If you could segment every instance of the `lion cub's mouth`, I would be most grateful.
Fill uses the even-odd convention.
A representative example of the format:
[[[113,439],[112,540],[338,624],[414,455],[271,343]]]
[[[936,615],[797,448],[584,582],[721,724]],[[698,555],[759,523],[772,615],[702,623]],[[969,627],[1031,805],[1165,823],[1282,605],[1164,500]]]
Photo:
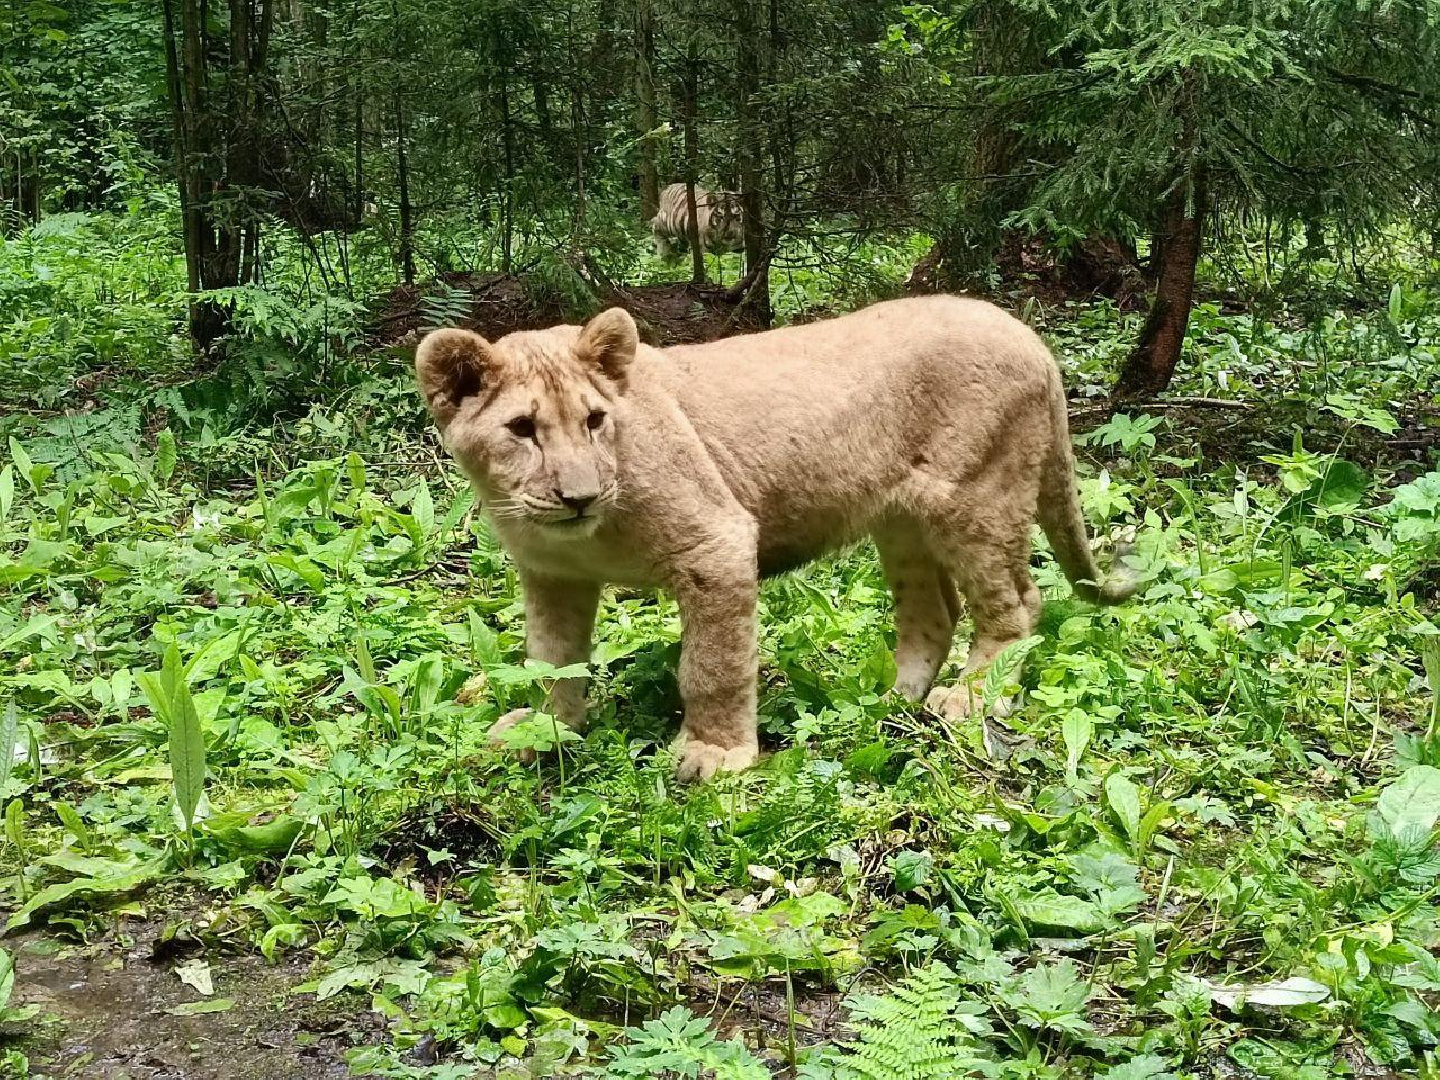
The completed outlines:
[[[567,517],[546,517],[533,519],[534,523],[549,531],[559,534],[576,535],[587,535],[594,531],[600,520],[599,515],[593,512],[583,512]]]

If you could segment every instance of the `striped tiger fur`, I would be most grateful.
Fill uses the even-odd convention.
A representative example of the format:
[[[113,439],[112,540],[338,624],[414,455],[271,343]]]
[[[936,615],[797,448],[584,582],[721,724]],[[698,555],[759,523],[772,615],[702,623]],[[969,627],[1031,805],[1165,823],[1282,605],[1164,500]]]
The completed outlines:
[[[709,251],[738,251],[743,249],[742,219],[739,194],[731,192],[711,192],[697,185],[695,189],[698,230],[702,245]],[[659,198],[659,210],[650,223],[657,252],[662,258],[671,259],[688,250],[688,210],[686,184],[675,183],[663,188]]]

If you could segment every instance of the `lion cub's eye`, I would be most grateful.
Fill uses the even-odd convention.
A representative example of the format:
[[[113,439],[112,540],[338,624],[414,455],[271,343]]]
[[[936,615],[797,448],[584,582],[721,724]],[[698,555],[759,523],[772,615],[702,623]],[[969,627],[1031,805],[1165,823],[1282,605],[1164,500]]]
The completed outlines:
[[[509,421],[506,425],[507,429],[518,438],[527,439],[533,439],[536,433],[536,429],[533,418],[522,416]]]
[[[591,430],[597,430],[602,426],[606,417],[606,413],[600,410],[596,410],[589,413],[587,420],[587,427]]]

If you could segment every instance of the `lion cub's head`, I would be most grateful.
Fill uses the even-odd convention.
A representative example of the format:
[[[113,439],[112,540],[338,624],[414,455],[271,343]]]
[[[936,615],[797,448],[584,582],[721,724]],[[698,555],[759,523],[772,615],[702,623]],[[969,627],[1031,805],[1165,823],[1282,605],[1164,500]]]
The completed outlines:
[[[443,329],[429,334],[417,349],[415,362],[418,386],[453,456],[466,472],[492,516],[562,534],[589,535],[617,497],[616,414],[628,369],[639,344],[635,325],[629,314],[615,307],[596,316],[582,329],[567,327],[512,334],[494,343],[467,330]]]

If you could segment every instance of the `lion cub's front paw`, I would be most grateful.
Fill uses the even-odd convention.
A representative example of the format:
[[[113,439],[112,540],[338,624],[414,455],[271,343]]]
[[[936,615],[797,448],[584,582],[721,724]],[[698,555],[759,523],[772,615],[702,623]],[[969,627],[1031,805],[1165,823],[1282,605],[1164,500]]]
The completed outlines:
[[[498,748],[504,747],[505,743],[501,736],[507,731],[530,718],[533,714],[533,709],[525,706],[506,713],[493,724],[488,733],[488,738],[491,745]],[[518,759],[524,764],[533,764],[536,759],[536,751],[526,748],[518,751]]]
[[[729,748],[697,740],[683,734],[676,747],[678,758],[676,776],[680,781],[707,780],[720,771],[740,772],[755,764],[758,757],[758,747],[751,743]]]
[[[957,685],[936,687],[930,692],[925,701],[925,706],[929,711],[945,720],[955,720],[962,719],[979,710],[982,704],[980,694],[965,681]]]
[[[958,720],[983,711],[984,700],[978,686],[972,687],[967,681],[953,686],[935,687],[924,701],[926,709],[945,720]],[[1004,718],[1013,711],[1013,701],[1008,697],[1001,697],[995,701],[989,712],[994,718]]]

